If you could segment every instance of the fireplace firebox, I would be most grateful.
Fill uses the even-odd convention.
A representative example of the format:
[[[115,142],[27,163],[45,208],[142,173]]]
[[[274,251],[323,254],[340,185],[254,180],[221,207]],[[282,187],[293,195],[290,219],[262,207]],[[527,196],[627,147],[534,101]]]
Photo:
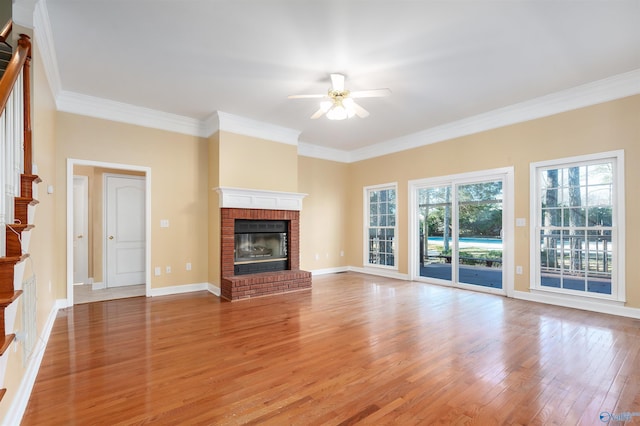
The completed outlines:
[[[288,270],[289,266],[288,249],[288,221],[282,220],[254,220],[236,219],[234,227],[234,275],[241,275]]]

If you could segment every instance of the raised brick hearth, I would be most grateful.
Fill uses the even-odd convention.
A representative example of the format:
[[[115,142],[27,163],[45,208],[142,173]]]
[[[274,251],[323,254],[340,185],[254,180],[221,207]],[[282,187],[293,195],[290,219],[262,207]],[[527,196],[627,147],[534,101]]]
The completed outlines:
[[[299,270],[299,211],[289,210],[279,210],[232,208],[221,208],[221,296],[225,299],[232,301],[254,297],[308,289],[311,289],[311,272]],[[234,275],[234,250],[235,246],[234,233],[235,219],[272,220],[285,220],[289,222],[288,236],[289,270],[245,275]]]

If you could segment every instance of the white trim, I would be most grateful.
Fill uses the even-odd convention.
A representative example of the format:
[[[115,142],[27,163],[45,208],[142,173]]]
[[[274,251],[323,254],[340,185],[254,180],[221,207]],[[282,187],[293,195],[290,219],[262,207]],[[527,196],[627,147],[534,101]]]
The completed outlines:
[[[350,163],[350,154],[348,151],[342,150],[310,144],[303,142],[298,142],[298,155],[303,156],[320,159],[345,163]]]
[[[57,300],[50,312],[44,325],[41,336],[37,340],[36,345],[31,356],[30,361],[26,369],[14,398],[3,421],[3,424],[10,425],[16,425],[20,424],[29,400],[46,348],[57,314],[59,309],[66,307],[66,301],[62,300]]]
[[[378,276],[396,279],[406,281],[410,280],[409,274],[400,273],[396,271],[384,268],[374,268],[366,266],[362,267],[349,266],[348,271],[352,272],[356,272],[365,274]]]
[[[350,152],[349,162],[356,162],[427,145],[531,120],[634,95],[640,93],[640,68],[626,73],[616,75],[600,80],[512,105],[434,127],[415,133],[354,150]]]
[[[220,287],[216,285],[211,283],[207,283],[207,289],[208,291],[216,296],[220,297],[221,295],[221,291]]]
[[[74,305],[73,284],[73,174],[74,165],[96,167],[143,172],[145,173],[145,284],[145,294],[150,296],[151,288],[151,177],[151,169],[150,167],[112,163],[98,161],[67,158],[67,165],[66,186],[67,190],[66,207],[67,244],[66,249],[67,259],[66,263],[67,293],[66,303],[70,306]]]
[[[105,289],[106,287],[106,283],[104,282],[93,282],[92,285],[92,290],[98,290]]]
[[[594,299],[603,303],[609,301],[626,302],[626,281],[625,238],[626,230],[625,223],[626,217],[625,213],[626,205],[625,199],[624,150],[614,150],[605,152],[575,156],[530,163],[530,222],[529,226],[530,238],[530,291],[535,291],[541,294],[545,293],[552,297],[580,297],[583,293],[585,297]],[[553,167],[565,167],[574,163],[585,163],[610,160],[614,159],[615,165],[614,198],[613,203],[616,214],[613,218],[614,224],[614,233],[616,244],[613,248],[614,252],[615,264],[612,275],[612,295],[602,295],[592,292],[581,292],[575,291],[541,287],[538,279],[539,269],[539,251],[538,247],[539,241],[539,224],[541,219],[537,208],[540,195],[538,189],[538,170]]]
[[[170,295],[187,293],[201,291],[212,291],[209,289],[210,283],[194,283],[192,284],[176,285],[172,286],[156,288],[152,289],[148,296],[154,297]]]
[[[520,291],[515,291],[513,297],[517,299],[533,302],[578,309],[595,312],[633,318],[640,319],[640,309],[623,306],[614,302],[608,302],[601,300],[587,300],[587,298],[568,297],[565,295],[557,295],[546,293],[536,293]]]
[[[302,199],[308,194],[276,191],[258,190],[227,187],[212,188],[219,193],[220,208],[235,208],[258,209],[283,210],[302,211]]]
[[[34,22],[34,9],[37,5],[35,4],[37,0],[13,0],[12,11],[10,18],[18,25],[23,26],[29,28],[33,28]]]
[[[330,268],[318,269],[310,271],[312,274],[312,276],[318,276],[330,274],[341,273],[350,271],[348,266],[344,266],[342,267],[334,267]]]
[[[247,136],[259,138],[278,142],[291,145],[298,145],[298,138],[301,132],[300,131],[250,119],[220,111],[217,111],[218,121],[218,129],[222,131],[226,131]]]
[[[398,198],[398,181],[389,183],[372,185],[363,187],[363,244],[362,248],[363,252],[363,264],[365,268],[371,268],[396,271],[398,270],[398,249],[401,239],[398,230],[398,221],[399,217],[398,212],[399,207]],[[394,231],[394,266],[374,264],[369,263],[369,227],[370,218],[369,191],[378,191],[391,190],[392,188],[395,192],[395,207],[396,207]],[[386,226],[384,227],[391,228],[390,226]]]
[[[36,3],[33,15],[34,27],[34,38],[40,53],[46,77],[54,99],[56,98],[61,91],[61,81],[53,37],[46,2],[43,0]]]
[[[408,180],[408,268],[410,280],[433,283],[429,281],[423,281],[419,273],[419,264],[414,253],[418,253],[419,241],[419,235],[417,227],[417,205],[418,201],[416,195],[417,189],[442,185],[456,185],[500,179],[503,183],[503,199],[502,203],[503,215],[503,229],[505,229],[502,240],[503,247],[502,280],[502,288],[498,289],[470,284],[454,282],[450,285],[448,281],[444,280],[439,284],[453,287],[495,294],[505,295],[511,297],[514,291],[514,274],[515,214],[514,166],[470,172],[465,173],[412,180]],[[454,210],[452,221],[456,219],[457,212]]]
[[[66,112],[124,123],[163,130],[200,137],[207,137],[203,133],[201,121],[196,119],[124,103],[68,91],[60,90],[56,97],[56,106],[58,111]]]

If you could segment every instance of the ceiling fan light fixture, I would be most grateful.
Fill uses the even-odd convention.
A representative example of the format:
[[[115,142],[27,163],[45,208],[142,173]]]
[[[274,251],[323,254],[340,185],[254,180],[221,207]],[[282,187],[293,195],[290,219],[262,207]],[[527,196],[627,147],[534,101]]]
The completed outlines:
[[[345,99],[341,101],[335,101],[328,111],[326,113],[327,118],[331,120],[342,120],[350,118],[355,115],[355,109],[353,105],[353,101],[350,99]]]
[[[354,101],[352,98],[362,98],[387,96],[392,92],[388,89],[374,89],[352,92],[344,88],[344,75],[340,74],[330,74],[331,78],[332,84],[326,95],[320,94],[314,94],[290,95],[289,99],[316,98],[323,98],[328,100],[320,102],[320,108],[309,118],[318,119],[324,115],[331,120],[344,120],[352,117],[356,115],[361,118],[365,118],[370,115],[368,111]]]

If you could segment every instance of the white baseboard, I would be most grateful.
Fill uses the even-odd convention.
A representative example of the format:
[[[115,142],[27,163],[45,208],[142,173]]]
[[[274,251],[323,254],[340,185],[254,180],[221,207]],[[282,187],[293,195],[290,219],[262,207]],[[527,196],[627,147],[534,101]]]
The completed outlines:
[[[106,288],[106,284],[103,282],[93,282],[92,285],[92,290],[99,290],[104,289]]]
[[[349,267],[347,266],[343,266],[345,267],[338,267],[319,269],[313,270],[311,271],[312,275],[312,276],[316,276],[329,274],[345,272],[349,271]]]
[[[207,283],[207,289],[208,291],[216,296],[220,297],[221,293],[221,291],[220,287],[210,283]]]
[[[37,343],[18,389],[16,395],[11,404],[3,421],[3,424],[12,425],[16,425],[20,424],[28,403],[45,351],[58,311],[62,307],[66,307],[67,303],[66,298],[62,300],[57,300],[52,308],[42,331],[42,335],[37,339]]]
[[[196,283],[192,284],[189,284],[158,288],[151,288],[149,296],[161,296],[193,292],[206,290],[210,292],[208,283]]]
[[[391,278],[407,281],[409,280],[409,275],[400,273],[392,270],[372,268],[349,266],[347,270],[354,272]]]
[[[640,309],[615,305],[610,303],[602,303],[595,300],[570,300],[564,297],[552,294],[544,294],[520,291],[514,291],[513,296],[515,299],[519,299],[534,302],[583,310],[601,313],[640,319]]]

